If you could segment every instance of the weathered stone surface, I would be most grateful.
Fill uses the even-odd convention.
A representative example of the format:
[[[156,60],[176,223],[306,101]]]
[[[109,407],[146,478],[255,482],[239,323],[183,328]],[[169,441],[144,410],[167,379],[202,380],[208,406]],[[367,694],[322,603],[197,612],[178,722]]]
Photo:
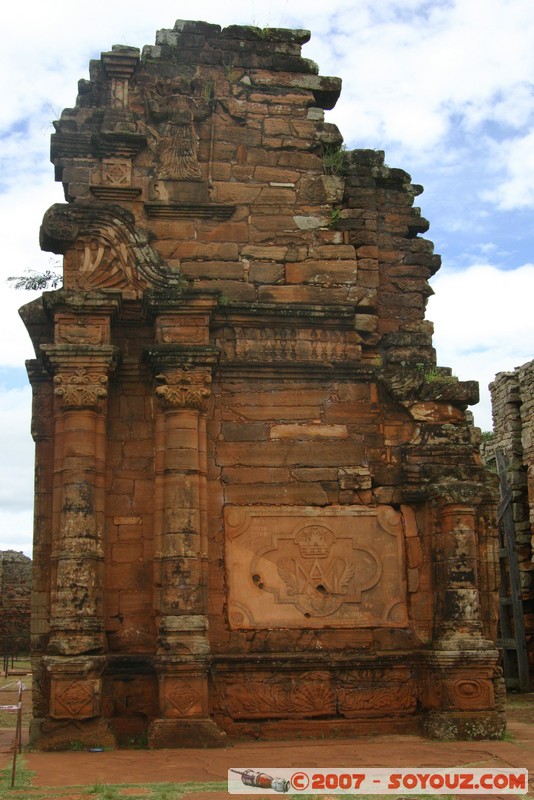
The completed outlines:
[[[495,471],[495,450],[500,450],[505,460],[506,477],[512,493],[511,504],[515,530],[516,550],[518,557],[523,601],[524,621],[531,684],[534,680],[534,616],[532,612],[532,600],[534,589],[534,362],[530,361],[508,373],[499,373],[490,385],[494,427],[493,436],[482,443],[483,460]]]
[[[2,651],[6,655],[15,655],[19,653],[30,653],[30,624],[32,580],[32,561],[21,552],[9,550],[0,552],[0,639]]]
[[[37,446],[34,584],[35,746],[63,746],[75,725],[84,744],[101,731],[105,743],[146,735],[152,747],[223,743],[225,731],[237,737],[338,734],[387,729],[444,733],[448,716],[456,735],[467,735],[471,716],[488,736],[501,730],[493,686],[499,684],[494,636],[493,500],[464,408],[476,399],[476,387],[436,367],[431,324],[424,319],[429,277],[440,265],[431,243],[418,236],[428,225],[412,202],[420,190],[404,171],[385,166],[383,152],[341,149],[342,135],[323,115],[339,97],[340,79],[320,76],[316,65],[300,56],[309,32],[180,21],[157,34],[155,47],[115,47],[93,63],[74,109],[64,111],[53,135],[52,158],[68,200],[44,215],[42,245],[64,256],[64,287],[21,309],[37,355],[28,367],[34,394],[32,432]]]

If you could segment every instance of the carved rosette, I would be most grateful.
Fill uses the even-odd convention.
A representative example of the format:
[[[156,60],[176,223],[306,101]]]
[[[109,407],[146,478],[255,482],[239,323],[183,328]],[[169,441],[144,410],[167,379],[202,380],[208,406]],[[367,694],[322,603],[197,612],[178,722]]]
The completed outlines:
[[[58,374],[54,376],[54,395],[59,398],[65,408],[75,408],[98,407],[102,401],[106,399],[108,394],[107,390],[108,378],[105,374],[96,375],[88,373],[85,368],[81,367],[76,370],[75,374]]]
[[[155,377],[158,385],[155,391],[156,396],[164,409],[194,409],[205,412],[208,399],[211,394],[211,375],[202,370],[191,370],[183,368],[175,371],[171,374],[160,374]]]

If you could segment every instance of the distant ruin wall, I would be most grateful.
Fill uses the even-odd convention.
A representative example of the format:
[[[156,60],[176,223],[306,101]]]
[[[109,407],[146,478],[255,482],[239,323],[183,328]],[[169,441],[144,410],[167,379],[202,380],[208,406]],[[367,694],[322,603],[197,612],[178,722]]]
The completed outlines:
[[[0,648],[3,655],[29,652],[30,645],[31,587],[31,576],[32,564],[31,560],[21,552],[9,550],[0,552]]]
[[[510,372],[498,373],[495,380],[490,386],[492,400],[494,427],[494,436],[485,453],[486,460],[490,460],[496,448],[502,450],[507,460],[509,481],[513,494],[512,504],[521,582],[531,677],[534,673],[534,563],[533,559],[534,541],[534,360]]]

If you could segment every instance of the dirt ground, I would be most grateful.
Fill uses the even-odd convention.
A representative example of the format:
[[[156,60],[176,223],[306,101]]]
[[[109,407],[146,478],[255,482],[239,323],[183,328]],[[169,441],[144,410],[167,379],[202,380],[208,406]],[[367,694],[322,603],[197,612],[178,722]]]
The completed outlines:
[[[530,778],[530,797],[534,797],[534,693],[524,695],[510,695],[508,701],[508,729],[502,741],[434,742],[414,735],[368,736],[360,739],[283,741],[279,742],[239,742],[222,749],[130,750],[87,752],[38,753],[25,750],[17,759],[18,766],[14,790],[10,788],[15,718],[13,711],[9,727],[4,716],[0,717],[0,769],[4,769],[4,778],[0,786],[0,797],[23,798],[27,800],[146,800],[176,800],[183,797],[187,800],[218,800],[230,797],[226,790],[227,770],[233,767],[246,767],[267,770],[272,768],[385,767],[415,767],[528,768]],[[0,704],[8,704],[10,695],[16,700],[16,685],[0,693]],[[3,680],[4,686],[14,679]],[[23,738],[27,741],[27,726]],[[495,799],[498,795],[486,795]]]

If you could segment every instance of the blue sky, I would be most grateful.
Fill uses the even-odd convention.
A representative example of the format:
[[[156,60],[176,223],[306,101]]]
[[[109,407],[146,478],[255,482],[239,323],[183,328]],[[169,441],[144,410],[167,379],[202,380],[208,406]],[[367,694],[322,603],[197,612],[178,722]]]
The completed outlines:
[[[342,98],[326,118],[339,126],[347,146],[385,150],[387,164],[404,169],[426,190],[416,201],[431,225],[428,233],[444,263],[432,282],[435,294],[429,301],[427,317],[434,321],[438,364],[451,367],[458,377],[480,381],[482,403],[472,408],[476,422],[484,431],[492,428],[488,384],[497,372],[510,370],[534,357],[534,315],[531,311],[534,283],[534,5],[530,0],[332,0],[228,0],[224,5],[210,0],[196,0],[193,18],[225,25],[236,24],[311,29],[312,37],[302,54],[318,62],[321,74],[343,78]],[[48,151],[53,120],[75,102],[78,79],[88,77],[88,63],[115,44],[141,46],[154,43],[156,29],[173,27],[176,18],[191,19],[191,5],[177,0],[149,4],[141,0],[94,0],[89,7],[67,0],[44,3],[11,4],[3,13],[5,35],[0,55],[2,102],[0,106],[0,222],[4,255],[0,267],[0,425],[2,430],[0,508],[0,549],[14,548],[31,554],[33,447],[29,432],[30,393],[22,363],[34,354],[16,309],[36,295],[12,290],[6,278],[31,268],[44,271],[54,263],[49,254],[39,251],[38,232],[44,211],[54,202],[63,202],[61,187],[55,184]]]

